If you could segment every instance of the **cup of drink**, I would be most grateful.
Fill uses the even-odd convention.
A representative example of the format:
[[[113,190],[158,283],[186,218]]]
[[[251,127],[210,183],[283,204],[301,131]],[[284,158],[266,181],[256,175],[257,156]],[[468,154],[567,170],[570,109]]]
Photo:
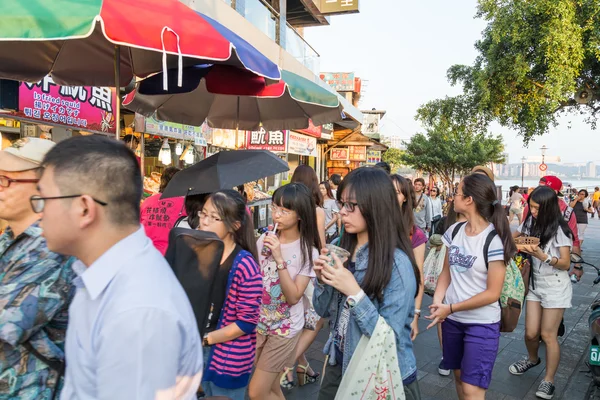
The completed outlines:
[[[265,245],[263,245],[263,247],[261,251],[261,254],[265,257],[269,257],[272,253],[271,249],[269,248]],[[270,234],[275,234],[277,229],[277,224],[274,225],[276,226],[269,225],[269,230],[266,232],[265,237],[269,235]]]
[[[336,246],[332,244],[327,244],[326,247],[329,250],[330,254],[334,254],[340,259],[342,263],[349,259],[350,255],[350,253],[346,250],[340,247]],[[335,262],[332,256],[329,263],[330,266],[335,266]]]

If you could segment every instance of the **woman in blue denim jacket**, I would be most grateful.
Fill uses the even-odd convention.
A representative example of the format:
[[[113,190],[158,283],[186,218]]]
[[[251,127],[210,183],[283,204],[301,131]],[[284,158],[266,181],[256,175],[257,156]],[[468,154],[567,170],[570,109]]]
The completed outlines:
[[[328,265],[330,257],[326,248],[314,268],[319,280],[314,293],[314,307],[319,315],[330,320],[331,333],[325,348],[329,364],[326,369],[318,400],[334,399],[345,371],[362,335],[370,337],[380,315],[395,332],[399,363],[407,400],[420,400],[416,364],[411,337],[411,326],[414,316],[414,300],[419,283],[419,274],[412,251],[410,240],[402,225],[397,197],[391,180],[385,172],[374,168],[359,168],[348,175],[338,189],[338,195],[340,214],[345,230],[340,246],[349,251],[352,255],[346,266],[334,255],[335,266]]]

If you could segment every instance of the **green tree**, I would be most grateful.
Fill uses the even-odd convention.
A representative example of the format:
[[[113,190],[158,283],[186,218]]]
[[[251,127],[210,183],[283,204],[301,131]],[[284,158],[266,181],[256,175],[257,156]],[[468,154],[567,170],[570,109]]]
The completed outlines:
[[[473,105],[463,96],[434,100],[420,107],[416,117],[424,126],[426,132],[414,135],[410,142],[406,143],[406,150],[401,156],[402,163],[430,174],[439,176],[446,184],[451,185],[457,176],[466,174],[475,166],[503,162],[504,143],[501,136],[495,136],[487,133],[487,121],[472,110]]]
[[[399,168],[402,164],[402,157],[403,151],[395,148],[390,148],[382,154],[382,160],[386,162],[390,165],[392,172]]]
[[[454,65],[448,70],[448,78],[452,84],[462,83],[465,93],[487,119],[495,119],[503,125],[516,129],[524,138],[526,144],[533,136],[546,134],[550,127],[558,125],[558,116],[570,113],[581,114],[595,129],[600,106],[600,0],[479,0],[477,17],[484,19],[488,24],[475,46],[479,54],[472,66]]]

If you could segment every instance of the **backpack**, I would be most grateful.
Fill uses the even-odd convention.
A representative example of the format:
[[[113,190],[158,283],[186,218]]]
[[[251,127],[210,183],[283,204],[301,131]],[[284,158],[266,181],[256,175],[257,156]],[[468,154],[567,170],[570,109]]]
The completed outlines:
[[[499,301],[501,309],[501,323],[500,332],[513,332],[517,325],[522,311],[525,296],[525,282],[529,282],[530,269],[526,268],[520,269],[513,258],[506,266],[506,273]],[[488,257],[489,246],[497,233],[494,229],[488,235],[485,242],[483,251],[486,270],[489,266]],[[457,225],[454,229],[452,235],[453,240],[459,230],[466,222]]]

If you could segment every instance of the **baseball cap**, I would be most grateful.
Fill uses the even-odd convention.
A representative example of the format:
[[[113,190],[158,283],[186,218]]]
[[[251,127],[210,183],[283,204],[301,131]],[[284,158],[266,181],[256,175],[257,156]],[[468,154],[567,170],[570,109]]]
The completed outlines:
[[[49,140],[44,139],[27,137],[16,140],[11,146],[6,148],[0,152],[0,170],[11,172],[17,172],[30,170],[40,168],[45,156],[55,143]]]
[[[491,169],[485,166],[479,165],[477,166],[476,166],[472,169],[471,173],[479,173],[484,174],[489,177],[493,182],[494,180],[494,175]]]
[[[545,176],[544,179],[545,177],[546,186],[558,192],[558,196],[560,197],[564,196],[561,192],[561,190],[563,186],[562,180],[555,176]]]

